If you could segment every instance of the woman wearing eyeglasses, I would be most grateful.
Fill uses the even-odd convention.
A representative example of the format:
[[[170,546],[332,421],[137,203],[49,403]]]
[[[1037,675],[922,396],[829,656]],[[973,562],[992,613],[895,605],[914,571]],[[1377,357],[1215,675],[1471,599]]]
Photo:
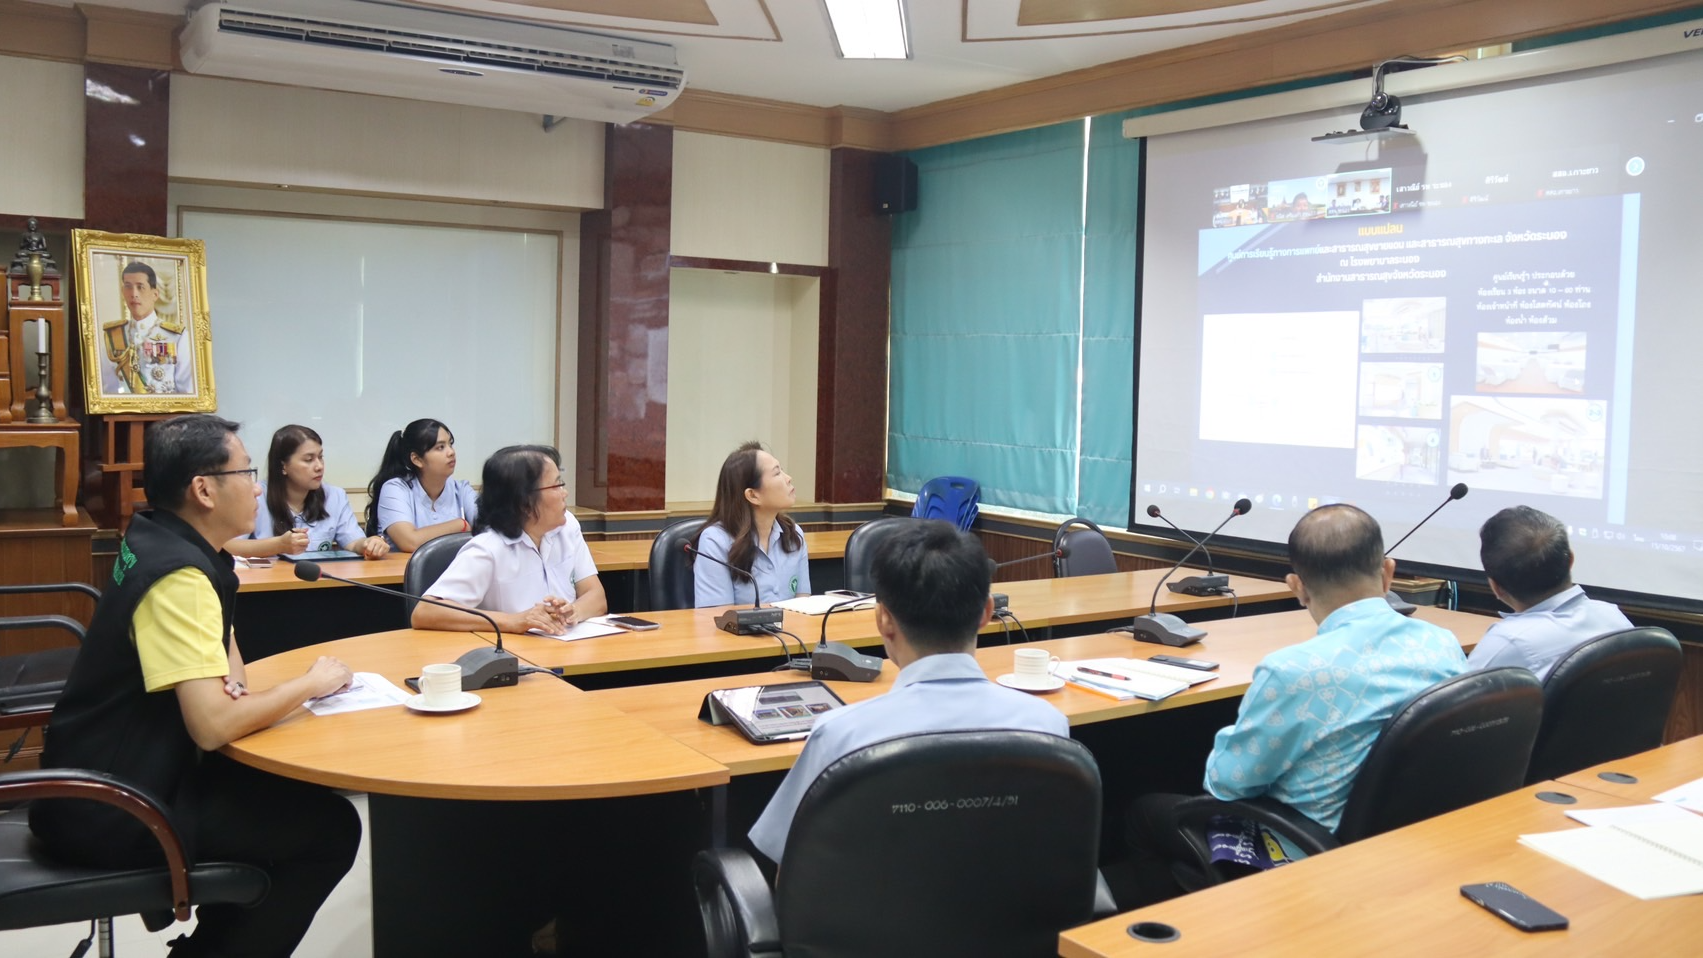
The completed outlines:
[[[295,424],[283,426],[273,434],[267,456],[265,481],[260,483],[255,528],[250,535],[226,542],[226,551],[235,556],[258,557],[343,549],[361,554],[366,559],[380,559],[390,551],[383,537],[365,535],[357,522],[344,489],[323,484],[325,461],[321,436],[311,428]]]
[[[605,594],[577,519],[567,512],[567,497],[557,449],[548,446],[528,445],[501,448],[484,463],[476,533],[427,592],[430,597],[488,612],[504,632],[535,630],[553,635],[563,633],[577,623],[608,611]],[[419,602],[411,615],[414,628],[442,630],[472,630],[486,626],[478,616]]]

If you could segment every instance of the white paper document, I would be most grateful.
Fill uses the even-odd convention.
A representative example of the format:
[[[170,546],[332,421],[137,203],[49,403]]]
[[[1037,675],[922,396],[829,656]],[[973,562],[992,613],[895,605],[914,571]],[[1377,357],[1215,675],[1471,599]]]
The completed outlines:
[[[1703,893],[1703,818],[1689,815],[1686,819],[1618,825],[1604,825],[1520,836],[1520,843],[1571,866],[1596,879],[1645,900]]]
[[[873,608],[876,599],[872,596],[859,597],[853,595],[828,593],[786,599],[774,602],[773,606],[789,611],[811,616],[826,615],[829,610],[839,606],[839,611],[853,611]]]
[[[328,715],[401,705],[410,697],[409,693],[377,673],[355,672],[349,690],[310,700],[306,703],[306,707],[316,715]]]
[[[1669,803],[1696,812],[1703,813],[1703,778],[1684,784],[1654,796],[1655,801]]]
[[[1655,803],[1642,805],[1595,809],[1577,809],[1566,811],[1567,816],[1586,825],[1626,825],[1655,822],[1669,822],[1696,817],[1691,813],[1674,804]]]
[[[618,634],[624,631],[618,627],[599,621],[599,617],[593,617],[571,627],[567,632],[554,634],[535,629],[528,630],[528,634],[565,642],[595,637]]]

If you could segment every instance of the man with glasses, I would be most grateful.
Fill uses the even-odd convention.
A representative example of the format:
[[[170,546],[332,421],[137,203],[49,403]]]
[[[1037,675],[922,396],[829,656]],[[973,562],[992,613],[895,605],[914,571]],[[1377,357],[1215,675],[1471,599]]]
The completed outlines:
[[[270,876],[270,893],[254,908],[212,904],[200,908],[195,933],[172,943],[173,955],[289,955],[300,941],[319,907],[353,863],[362,824],[351,804],[328,789],[278,777],[238,764],[217,753],[225,744],[279,721],[309,699],[343,690],[352,679],[347,665],[322,656],[302,675],[265,690],[247,689],[244,663],[231,628],[237,582],[231,558],[218,545],[251,531],[255,516],[256,472],[232,422],[210,415],[187,415],[155,424],[145,439],[144,487],[151,510],[134,515],[46,738],[41,765],[104,771],[145,790],[165,805],[193,860],[241,861],[263,867]],[[78,800],[43,800],[31,808],[31,827],[59,856],[101,867],[145,867],[162,861],[158,843],[138,821],[111,807]]]

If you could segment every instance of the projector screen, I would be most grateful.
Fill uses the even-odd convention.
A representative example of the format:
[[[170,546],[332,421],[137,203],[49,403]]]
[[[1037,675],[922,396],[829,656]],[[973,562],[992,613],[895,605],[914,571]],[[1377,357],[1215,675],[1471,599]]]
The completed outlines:
[[[1703,600],[1703,193],[1703,54],[1689,53],[1533,81],[1405,98],[1403,117],[1414,135],[1317,143],[1309,138],[1355,123],[1352,115],[1319,113],[1151,138],[1147,153],[1132,514],[1143,524],[1150,503],[1186,529],[1211,530],[1244,495],[1256,505],[1224,530],[1238,539],[1279,544],[1311,505],[1351,501],[1377,516],[1391,545],[1462,482],[1471,488],[1394,553],[1403,570],[1478,570],[1476,528],[1505,505],[1526,504],[1554,515],[1570,527],[1577,582],[1672,599],[1689,608]]]

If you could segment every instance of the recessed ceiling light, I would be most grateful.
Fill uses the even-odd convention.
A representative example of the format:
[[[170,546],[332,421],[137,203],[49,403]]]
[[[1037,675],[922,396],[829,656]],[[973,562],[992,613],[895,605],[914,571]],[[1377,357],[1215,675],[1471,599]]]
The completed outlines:
[[[903,0],[823,0],[835,35],[840,57],[848,59],[908,59],[910,55],[903,5]]]

